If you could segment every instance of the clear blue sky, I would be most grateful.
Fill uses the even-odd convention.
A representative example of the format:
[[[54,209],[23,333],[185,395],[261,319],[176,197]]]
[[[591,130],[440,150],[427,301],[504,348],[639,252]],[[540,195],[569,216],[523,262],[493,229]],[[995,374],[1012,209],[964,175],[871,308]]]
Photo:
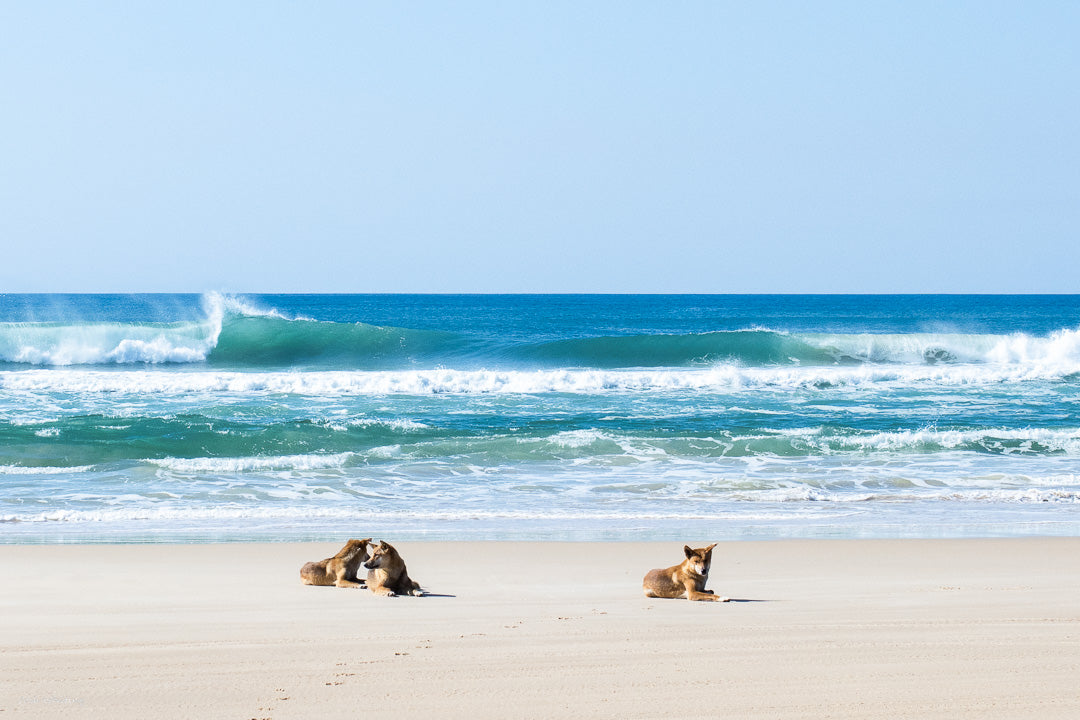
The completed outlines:
[[[361,292],[1080,292],[1080,2],[407,2],[237,2],[8,2],[0,10],[0,292],[118,291]]]

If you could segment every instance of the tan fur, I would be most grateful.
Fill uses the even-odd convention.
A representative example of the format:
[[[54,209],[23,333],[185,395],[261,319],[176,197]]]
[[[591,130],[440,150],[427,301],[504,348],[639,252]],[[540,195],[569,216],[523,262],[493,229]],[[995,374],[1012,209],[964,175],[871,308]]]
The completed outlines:
[[[358,567],[369,557],[367,549],[371,538],[361,540],[350,539],[342,549],[334,557],[319,561],[306,563],[299,571],[303,584],[325,586],[333,585],[338,587],[361,588],[366,587],[357,574]]]
[[[364,563],[364,567],[369,569],[367,577],[367,587],[376,594],[385,596],[406,595],[422,596],[423,592],[419,584],[409,578],[405,564],[397,550],[383,540],[378,545],[374,546],[370,559]]]
[[[712,601],[727,602],[731,598],[718,596],[712,591],[705,589],[711,564],[711,555],[716,543],[703,548],[693,549],[684,545],[685,560],[680,564],[664,569],[656,569],[648,571],[643,581],[643,589],[646,596],[654,598],[678,598],[685,597],[692,601]]]

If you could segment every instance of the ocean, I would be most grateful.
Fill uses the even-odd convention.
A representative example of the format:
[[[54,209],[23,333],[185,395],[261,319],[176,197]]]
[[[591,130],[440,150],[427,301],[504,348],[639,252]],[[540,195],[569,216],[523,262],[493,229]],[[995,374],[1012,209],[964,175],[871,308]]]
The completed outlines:
[[[0,543],[290,541],[376,536],[402,540],[670,540],[679,542],[802,537],[940,537],[1080,534],[1080,296],[508,295],[0,295]]]

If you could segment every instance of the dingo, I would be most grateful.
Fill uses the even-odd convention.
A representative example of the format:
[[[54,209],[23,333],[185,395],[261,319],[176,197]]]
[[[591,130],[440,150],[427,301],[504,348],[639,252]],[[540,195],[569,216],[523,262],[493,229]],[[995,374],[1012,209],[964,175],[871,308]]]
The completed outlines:
[[[357,575],[358,568],[368,557],[368,548],[371,538],[361,540],[350,539],[342,549],[334,557],[315,562],[308,562],[301,568],[300,573],[303,584],[325,586],[333,585],[339,587],[364,588],[365,584]]]
[[[692,549],[688,546],[684,546],[685,559],[681,564],[664,569],[652,569],[645,575],[643,582],[643,589],[646,596],[653,598],[676,598],[685,597],[692,601],[712,601],[727,602],[731,598],[718,596],[713,591],[705,589],[711,564],[711,554],[716,543],[704,548]]]
[[[374,549],[369,560],[364,563],[364,567],[369,569],[367,577],[367,587],[377,594],[385,596],[406,595],[422,596],[423,592],[420,588],[419,584],[409,578],[404,562],[396,549],[382,540]]]

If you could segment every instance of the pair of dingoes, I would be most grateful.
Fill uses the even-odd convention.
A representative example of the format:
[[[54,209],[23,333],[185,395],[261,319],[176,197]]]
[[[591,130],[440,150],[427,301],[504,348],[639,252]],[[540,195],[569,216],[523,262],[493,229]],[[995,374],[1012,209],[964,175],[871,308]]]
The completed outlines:
[[[333,585],[340,587],[368,588],[378,595],[391,596],[406,594],[418,596],[423,594],[419,584],[409,578],[405,564],[397,550],[384,541],[374,545],[369,557],[368,549],[372,538],[360,540],[351,539],[338,554],[324,560],[306,563],[300,571],[302,583],[312,585]],[[692,601],[714,601],[725,602],[730,599],[705,589],[711,564],[711,556],[716,543],[696,550],[684,545],[685,560],[670,568],[650,570],[644,577],[643,588],[645,595],[652,598],[686,598]],[[366,584],[356,576],[361,563],[368,571]]]
[[[308,585],[333,585],[339,587],[368,588],[376,594],[385,596],[406,595],[420,596],[424,594],[420,586],[408,576],[406,565],[395,548],[383,540],[373,546],[371,537],[362,540],[350,539],[338,554],[324,560],[306,563],[300,570],[301,581]],[[361,564],[368,570],[366,582],[356,575]]]

